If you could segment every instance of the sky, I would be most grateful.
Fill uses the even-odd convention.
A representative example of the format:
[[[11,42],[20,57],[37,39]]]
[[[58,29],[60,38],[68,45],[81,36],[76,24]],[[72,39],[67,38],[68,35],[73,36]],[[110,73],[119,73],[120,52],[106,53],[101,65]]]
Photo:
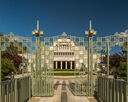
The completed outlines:
[[[64,32],[65,32],[70,35],[76,36],[80,36],[84,37],[84,31],[89,29],[89,20],[92,20],[92,28],[96,30],[97,31],[97,35],[95,36],[103,36],[112,35],[116,32],[124,32],[127,27],[128,29],[128,0],[0,0],[0,32],[2,32],[6,35],[12,32],[16,35],[23,36],[32,36],[32,30],[36,29],[36,21],[39,20],[40,24],[40,30],[44,30],[44,37],[46,37],[60,35]]]

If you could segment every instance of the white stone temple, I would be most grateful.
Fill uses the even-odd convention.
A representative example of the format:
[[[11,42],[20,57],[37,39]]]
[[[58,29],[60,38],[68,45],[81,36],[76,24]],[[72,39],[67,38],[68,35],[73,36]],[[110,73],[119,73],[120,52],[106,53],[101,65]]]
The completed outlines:
[[[49,46],[48,45],[42,46],[41,51],[41,67],[43,68],[45,65],[48,69],[52,68],[57,69],[80,69],[82,66],[83,63],[86,68],[88,67],[88,50],[84,48],[86,47],[83,45],[78,44],[80,45],[78,45],[69,38],[65,37],[62,36],[69,36],[65,33],[61,34],[63,35],[59,35],[63,37],[56,39],[58,40],[53,41],[53,44]],[[93,68],[94,66],[93,70],[95,68],[95,64],[100,62],[100,54],[93,54]],[[28,54],[27,56],[29,57],[29,63],[31,63],[31,60],[34,59],[33,66],[35,66],[35,55]],[[31,66],[30,64],[29,67]],[[44,43],[43,41],[42,43]]]
[[[85,46],[78,44],[80,45],[76,45],[75,42],[72,41],[72,40],[65,37],[61,37],[63,38],[60,38],[53,42],[53,46],[52,47],[51,45],[49,49],[53,51],[54,56],[52,57],[54,57],[53,60],[53,68],[58,69],[80,69],[82,66],[83,63],[87,69],[88,57],[88,52],[89,51],[85,50]],[[96,60],[98,58],[98,63],[99,61],[99,56],[97,56],[95,53],[93,56],[93,64],[94,62],[93,66],[95,66]],[[67,34],[65,33],[63,33],[62,36],[67,36]]]
[[[59,69],[57,68],[64,69],[75,69],[76,66],[75,57],[76,52],[74,51],[75,47],[74,41],[73,43],[70,39],[63,38],[61,39],[57,39],[59,40],[55,41],[53,46],[55,47],[54,54],[54,68]],[[79,49],[77,46],[76,49]]]

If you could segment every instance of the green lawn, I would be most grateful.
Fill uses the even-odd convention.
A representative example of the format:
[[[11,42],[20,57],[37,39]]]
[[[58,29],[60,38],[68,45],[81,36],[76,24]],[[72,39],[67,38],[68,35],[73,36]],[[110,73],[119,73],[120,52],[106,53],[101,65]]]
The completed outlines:
[[[74,69],[54,69],[54,71],[74,71]]]
[[[74,76],[74,73],[54,73],[54,76]],[[76,73],[77,76],[79,73]]]

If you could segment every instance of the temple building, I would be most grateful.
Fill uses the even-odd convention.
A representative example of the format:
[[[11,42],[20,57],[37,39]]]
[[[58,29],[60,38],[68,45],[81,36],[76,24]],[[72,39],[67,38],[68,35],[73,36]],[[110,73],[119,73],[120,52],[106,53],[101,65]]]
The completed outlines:
[[[60,35],[52,37],[45,37],[44,41],[41,41],[42,45],[40,46],[41,50],[40,49],[41,53],[40,55],[41,61],[41,68],[56,69],[81,69],[83,66],[83,64],[85,68],[88,68],[88,53],[87,46],[88,48],[87,41],[85,42],[83,37],[77,37],[68,35],[66,33],[62,33],[62,35]],[[93,70],[95,69],[95,65],[100,62],[100,54],[95,54],[94,52],[93,57]],[[33,62],[32,64],[36,69],[36,63],[35,65],[36,60],[35,60],[36,55],[34,52],[33,54],[29,54],[27,55],[29,58],[29,63],[31,63],[31,57]],[[76,39],[79,38],[77,39],[82,41],[76,41],[72,40],[75,39]],[[50,39],[55,39],[51,41],[50,40]],[[83,44],[81,44],[81,42],[85,43]],[[31,66],[30,64],[29,67]],[[50,44],[47,44],[48,43]]]
[[[59,69],[75,69],[75,62],[76,64],[75,59],[75,55],[74,48],[75,46],[74,41],[73,43],[70,39],[64,38],[60,39],[57,39],[59,40],[55,41],[53,46],[55,47],[54,54],[54,68]]]
[[[59,36],[62,36],[58,38],[54,41],[53,40],[53,45],[48,47],[51,47],[49,48],[52,52],[53,50],[53,66],[51,66],[55,69],[80,69],[82,66],[83,63],[84,65],[87,69],[88,59],[88,53],[87,48],[85,51],[85,46],[79,43],[79,41],[75,41],[71,40],[71,36],[69,39],[67,36],[70,36],[65,33],[61,33],[63,34]],[[97,55],[94,54],[93,57],[93,63],[94,63],[93,65],[94,67],[96,62],[97,64],[96,60],[97,62],[96,58],[97,60]],[[83,37],[78,37],[79,39],[83,39]],[[48,54],[48,51],[47,52]]]

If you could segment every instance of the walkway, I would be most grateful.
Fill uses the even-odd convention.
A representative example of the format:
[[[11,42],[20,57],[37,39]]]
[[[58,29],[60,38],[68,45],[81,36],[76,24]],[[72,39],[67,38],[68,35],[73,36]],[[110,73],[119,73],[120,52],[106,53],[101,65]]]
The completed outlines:
[[[40,97],[42,98],[35,97],[29,100],[28,102],[89,102],[88,98],[84,96],[74,96],[69,89],[68,86],[69,83],[67,82],[71,79],[62,79],[64,80],[60,79],[56,79],[55,78],[54,83],[56,83],[55,91],[54,92],[54,96],[52,97]]]

